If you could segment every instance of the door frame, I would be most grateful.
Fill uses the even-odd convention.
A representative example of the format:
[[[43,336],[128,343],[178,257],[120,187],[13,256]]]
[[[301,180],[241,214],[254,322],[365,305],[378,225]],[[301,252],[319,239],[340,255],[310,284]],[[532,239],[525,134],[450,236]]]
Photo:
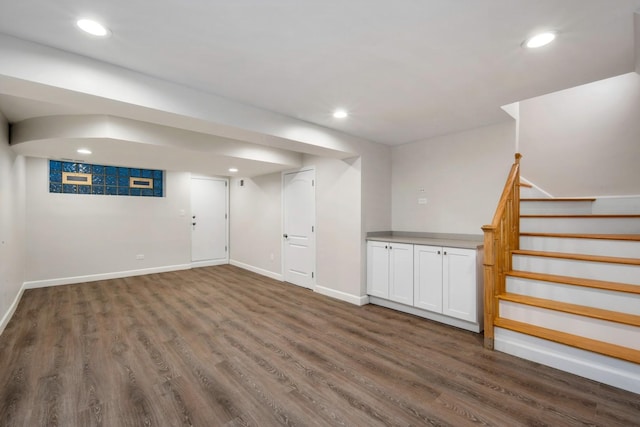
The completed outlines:
[[[225,258],[221,259],[198,261],[190,261],[191,268],[211,266],[228,264],[230,259],[229,227],[230,223],[229,204],[230,200],[229,196],[230,190],[230,182],[229,178],[214,176],[210,176],[191,174],[190,179],[190,200],[188,221],[190,233],[190,259],[193,259],[192,247],[193,249],[193,231],[191,226],[193,213],[192,210],[193,205],[192,202],[193,194],[191,186],[192,179],[197,179],[215,181],[223,181],[225,184],[225,213],[226,217],[225,228],[225,240],[226,254]]]
[[[280,231],[281,247],[281,272],[282,282],[286,281],[285,266],[286,266],[285,247],[284,231],[285,225],[285,175],[295,173],[309,171],[313,171],[314,189],[314,224],[313,253],[312,268],[314,273],[312,277],[311,286],[309,289],[315,291],[317,284],[317,257],[317,193],[316,189],[317,179],[315,166],[311,165],[296,169],[287,170],[281,172],[281,213],[281,227]]]

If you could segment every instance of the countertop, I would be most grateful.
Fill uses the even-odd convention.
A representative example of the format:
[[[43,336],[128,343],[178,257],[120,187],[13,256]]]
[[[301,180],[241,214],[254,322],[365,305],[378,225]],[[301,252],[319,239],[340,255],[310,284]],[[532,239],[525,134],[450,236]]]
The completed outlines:
[[[481,239],[473,240],[462,234],[460,239],[453,237],[456,235],[449,235],[443,236],[435,235],[427,235],[429,234],[424,232],[425,236],[409,235],[400,235],[392,233],[386,234],[377,234],[368,236],[367,236],[366,240],[371,241],[380,241],[394,243],[401,243],[418,245],[441,246],[468,249],[478,249],[483,247],[483,242]]]

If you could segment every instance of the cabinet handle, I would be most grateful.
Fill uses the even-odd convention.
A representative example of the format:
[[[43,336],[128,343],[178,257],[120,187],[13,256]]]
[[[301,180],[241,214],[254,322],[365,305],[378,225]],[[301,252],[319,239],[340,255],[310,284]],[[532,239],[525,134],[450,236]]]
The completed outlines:
[[[389,246],[389,249],[392,250],[392,246]]]
[[[447,253],[448,252],[444,251],[444,255],[447,255]]]
[[[440,255],[441,253],[441,251],[437,251],[437,254]]]
[[[388,245],[385,245],[385,249],[388,249]]]

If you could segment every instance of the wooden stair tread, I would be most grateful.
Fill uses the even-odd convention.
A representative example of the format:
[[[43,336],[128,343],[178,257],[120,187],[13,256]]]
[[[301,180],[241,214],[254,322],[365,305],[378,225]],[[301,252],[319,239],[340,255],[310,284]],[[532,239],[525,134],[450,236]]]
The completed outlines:
[[[565,259],[583,261],[610,263],[632,265],[636,265],[640,266],[640,259],[634,258],[613,257],[594,255],[579,254],[555,252],[524,250],[513,250],[512,254],[516,255],[533,256],[541,257]]]
[[[520,201],[531,202],[593,202],[597,199],[593,198],[520,198]]]
[[[554,275],[543,273],[520,271],[514,271],[506,272],[506,276],[557,283],[606,290],[636,294],[640,294],[640,285],[635,285],[623,283],[573,277],[569,276]]]
[[[563,332],[553,330],[504,318],[496,318],[494,322],[495,326],[533,336],[566,345],[635,363],[640,365],[640,351],[621,346],[587,338]]]
[[[583,239],[617,240],[634,241],[640,241],[640,234],[588,234],[566,233],[542,233],[526,232],[522,232],[519,236],[540,237],[572,238]]]
[[[521,214],[519,218],[618,218],[622,219],[633,218],[640,218],[640,214]]]
[[[499,300],[512,302],[576,315],[607,321],[634,326],[640,327],[640,316],[626,313],[591,307],[568,303],[546,299],[517,294],[506,293],[497,296]]]

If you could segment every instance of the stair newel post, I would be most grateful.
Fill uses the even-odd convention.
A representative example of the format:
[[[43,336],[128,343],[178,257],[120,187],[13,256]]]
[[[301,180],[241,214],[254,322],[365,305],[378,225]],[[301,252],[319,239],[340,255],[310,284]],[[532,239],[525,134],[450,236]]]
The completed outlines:
[[[519,170],[521,154],[515,153],[515,162],[512,166],[491,224],[483,226],[484,236],[484,308],[485,312],[484,337],[484,346],[488,349],[494,349],[494,329],[495,319],[499,317],[499,296],[505,292],[505,276],[511,269],[511,252],[519,247],[519,221],[520,211],[519,207],[520,199],[519,192],[520,186],[519,182],[520,176]]]
[[[484,286],[484,347],[493,350],[494,346],[494,338],[493,327],[497,306],[495,305],[497,300],[495,286],[496,281],[495,272],[496,227],[492,225],[486,225],[482,227],[484,234],[484,259],[483,264]]]

